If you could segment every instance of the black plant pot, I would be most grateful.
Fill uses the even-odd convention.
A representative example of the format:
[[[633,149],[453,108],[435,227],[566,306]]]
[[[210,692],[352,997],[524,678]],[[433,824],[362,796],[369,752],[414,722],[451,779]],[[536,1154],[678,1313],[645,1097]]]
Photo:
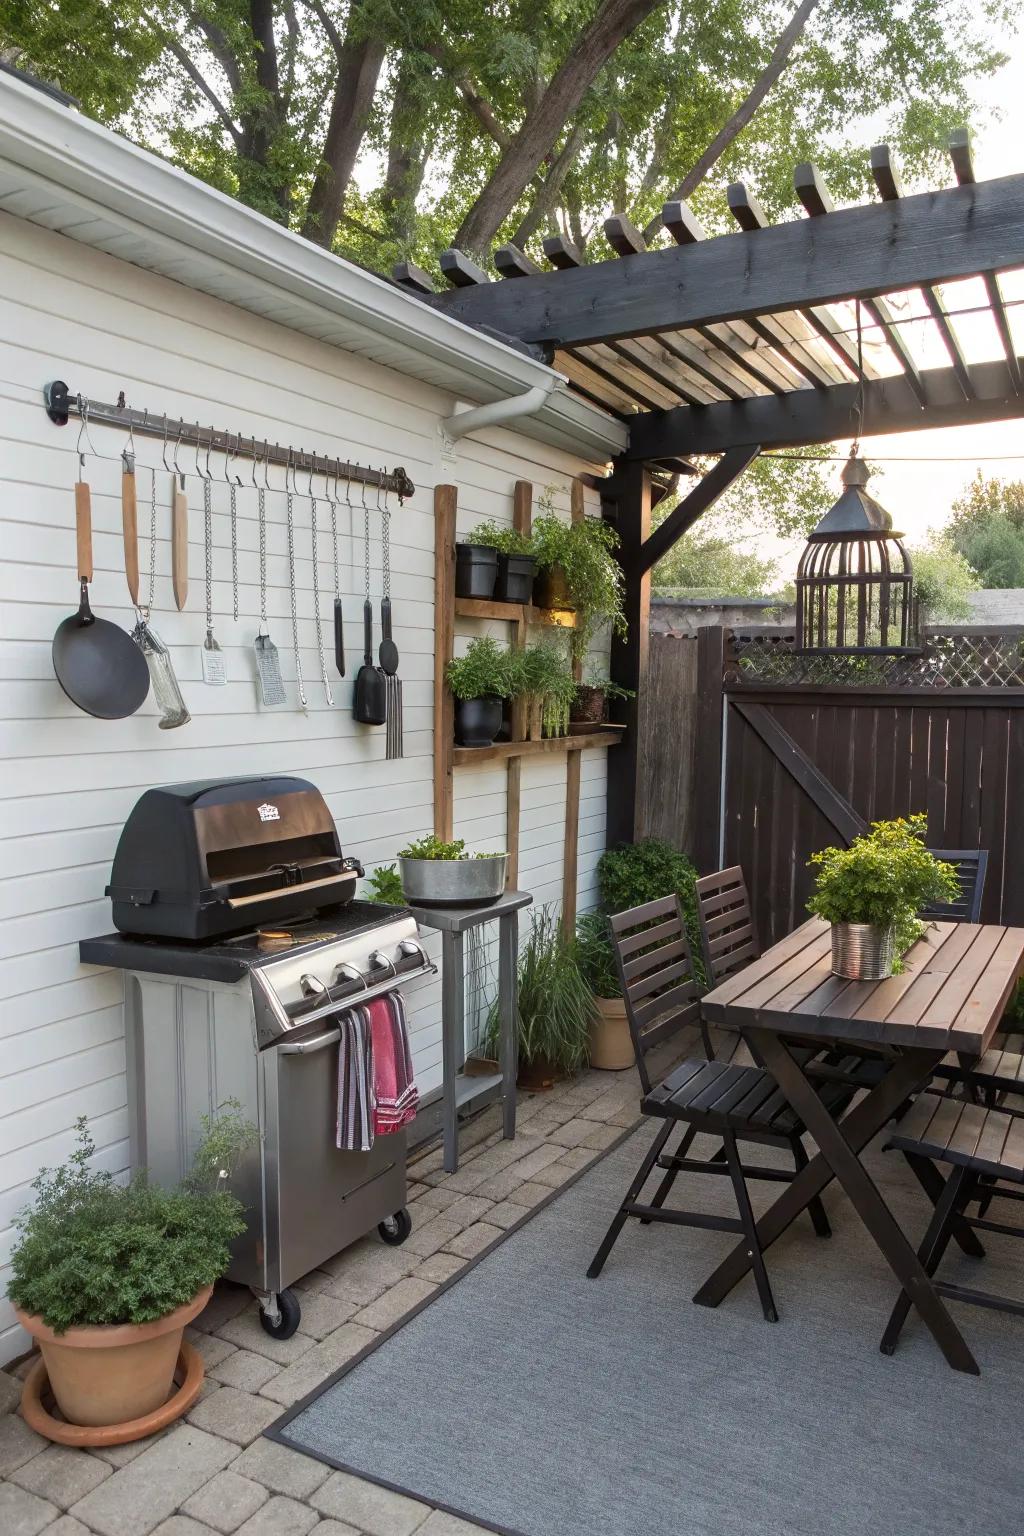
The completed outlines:
[[[502,723],[502,700],[495,696],[485,696],[480,698],[456,701],[455,734],[457,743],[464,747],[487,747],[492,745]]]
[[[497,575],[498,563],[497,551],[491,547],[459,543],[456,547],[456,596],[465,598],[488,599],[493,597]]]
[[[500,601],[527,605],[531,601],[537,562],[532,556],[517,554],[498,553],[497,585],[495,591],[496,598]]]

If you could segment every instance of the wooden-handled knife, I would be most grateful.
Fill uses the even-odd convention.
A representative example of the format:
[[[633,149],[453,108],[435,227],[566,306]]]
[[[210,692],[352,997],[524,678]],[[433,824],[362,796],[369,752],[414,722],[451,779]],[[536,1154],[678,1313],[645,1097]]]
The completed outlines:
[[[126,451],[122,455],[123,466],[122,479],[122,511],[125,569],[128,588],[132,603],[137,607],[139,600],[139,566],[136,481],[134,456]]]
[[[185,610],[188,592],[188,515],[184,475],[175,475],[172,479],[172,583],[176,605],[179,611]]]

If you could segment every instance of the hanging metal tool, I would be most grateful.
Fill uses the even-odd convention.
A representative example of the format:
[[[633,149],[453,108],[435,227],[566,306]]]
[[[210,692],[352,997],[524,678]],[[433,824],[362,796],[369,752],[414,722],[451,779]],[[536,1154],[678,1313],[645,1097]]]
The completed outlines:
[[[363,492],[364,527],[364,560],[365,582],[364,617],[364,661],[357,674],[354,691],[353,714],[356,721],[368,725],[380,725],[385,723],[387,716],[386,689],[384,675],[373,662],[373,609],[370,590],[370,514]]]
[[[386,759],[397,759],[403,757],[402,702],[402,685],[397,676],[399,660],[398,648],[392,637],[392,609],[390,593],[390,512],[385,491],[382,512],[382,575],[383,593],[381,603],[382,638],[379,650],[380,667],[385,679],[387,722],[386,745]]]
[[[224,654],[213,633],[213,559],[212,474],[209,463],[212,430],[207,446],[205,468],[200,470],[198,445],[196,452],[196,473],[203,481],[206,635],[201,653],[202,670],[204,683],[214,686],[226,686],[226,667]]]
[[[307,490],[311,508],[311,548],[313,568],[313,604],[319,665],[327,704],[332,707],[333,701],[325,654],[321,621],[319,586],[317,500],[313,493],[314,466],[311,459]]]
[[[230,472],[231,463],[237,453],[239,439],[236,438],[234,449],[225,451],[224,477],[229,486],[231,562],[233,599],[233,618],[237,622],[239,615],[238,542],[237,521],[237,490],[241,482],[237,475],[233,477]]]
[[[188,514],[185,490],[185,474],[178,466],[178,457],[183,423],[179,422],[178,436],[173,453],[172,486],[172,531],[171,546],[172,568],[172,585],[177,609],[183,612],[187,601],[189,576],[188,571]],[[162,456],[165,470],[171,468],[167,464],[167,438],[165,432]]]
[[[140,582],[137,519],[137,489],[135,469],[136,463],[134,429],[130,426],[128,443],[122,453],[122,514],[125,569],[129,593],[133,605],[138,609]]]
[[[286,691],[281,673],[279,651],[268,633],[267,598],[266,492],[269,488],[267,459],[263,458],[263,485],[258,484],[256,477],[256,461],[254,456],[253,463],[252,482],[257,491],[260,582],[260,608],[261,626],[254,643],[257,674],[262,705],[272,707],[286,702]]]
[[[340,587],[337,520],[338,494],[337,474],[334,474],[332,490],[327,493],[331,516],[334,592],[334,643],[335,665],[340,676],[345,677],[345,665],[343,615]],[[328,481],[325,473],[325,487]]]
[[[191,718],[180,689],[174,670],[169,650],[149,624],[155,594],[156,532],[156,470],[151,468],[149,573],[147,600],[144,606],[137,605],[137,622],[131,637],[141,650],[148,666],[153,694],[162,713],[158,723],[160,729],[173,729],[188,723]]]
[[[295,659],[297,690],[300,705],[303,710],[307,709],[308,703],[302,675],[298,625],[294,530],[294,515],[295,471],[290,448],[285,470],[286,490],[286,511],[289,575],[289,587],[293,645]]]

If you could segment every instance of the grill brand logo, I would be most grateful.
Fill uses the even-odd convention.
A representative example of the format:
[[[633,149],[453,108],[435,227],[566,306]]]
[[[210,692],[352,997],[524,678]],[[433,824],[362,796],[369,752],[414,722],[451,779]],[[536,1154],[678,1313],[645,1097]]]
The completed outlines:
[[[258,808],[258,814],[261,822],[280,821],[280,812],[278,806],[268,803],[263,803]]]

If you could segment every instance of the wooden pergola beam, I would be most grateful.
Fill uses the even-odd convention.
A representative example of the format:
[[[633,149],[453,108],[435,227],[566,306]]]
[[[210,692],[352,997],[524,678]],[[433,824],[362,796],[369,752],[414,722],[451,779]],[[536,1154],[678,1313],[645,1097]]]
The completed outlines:
[[[661,413],[641,414],[631,419],[629,445],[623,457],[635,461],[723,452],[739,443],[760,443],[763,448],[792,447],[828,442],[851,435],[857,386],[852,382],[823,389],[806,388],[779,395],[753,397],[739,402],[720,402],[696,409],[683,407]],[[929,403],[924,410],[903,374],[865,382],[863,434],[873,436],[925,428],[941,428],[1018,418],[1024,413],[1007,364],[1001,361],[973,365],[974,398],[966,398],[953,368],[924,370],[921,375]]]
[[[472,324],[485,324],[530,343],[572,346],[808,307],[934,284],[1024,266],[1024,175],[1015,175],[835,212],[826,219],[799,221],[636,254],[632,257],[535,276],[518,282],[469,286],[425,300]]]
[[[1010,372],[1014,388],[1019,394],[1024,386],[1020,361],[1016,352],[999,284],[994,270],[986,270],[983,275],[990,306]],[[967,129],[959,129],[950,136],[949,151],[959,186],[964,187],[974,187],[976,183],[969,133]]]
[[[649,572],[693,525],[742,474],[759,453],[759,444],[731,447],[714,466],[707,472],[640,546],[636,553],[641,572]]]

